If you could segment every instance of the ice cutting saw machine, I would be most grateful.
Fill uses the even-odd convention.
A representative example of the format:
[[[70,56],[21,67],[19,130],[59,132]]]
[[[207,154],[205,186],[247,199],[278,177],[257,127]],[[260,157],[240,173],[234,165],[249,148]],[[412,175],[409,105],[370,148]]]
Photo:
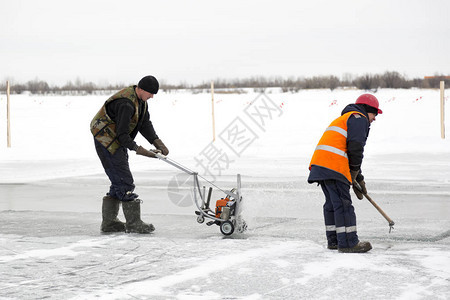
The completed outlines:
[[[168,158],[160,153],[156,153],[157,158],[171,165],[188,174],[193,176],[193,201],[197,209],[195,212],[198,224],[204,223],[207,218],[211,220],[205,224],[209,226],[214,225],[214,224],[220,226],[220,230],[223,235],[229,236],[235,232],[245,232],[247,225],[240,215],[241,211],[242,198],[241,191],[241,178],[240,174],[237,174],[237,186],[229,191],[225,191],[203,177],[197,173],[178,163],[173,160]],[[203,186],[203,193],[200,184],[199,177],[226,194],[225,197],[216,201],[215,211],[210,208],[210,202],[213,188],[209,187],[207,197],[206,194],[206,188]]]

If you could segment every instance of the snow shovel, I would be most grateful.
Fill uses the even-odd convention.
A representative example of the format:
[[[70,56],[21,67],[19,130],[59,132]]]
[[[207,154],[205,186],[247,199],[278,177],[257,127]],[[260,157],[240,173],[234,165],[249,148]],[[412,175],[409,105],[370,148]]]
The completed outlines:
[[[395,223],[381,208],[367,193],[363,193],[362,189],[358,182],[354,181],[353,180],[353,184],[373,206],[377,209],[380,213],[387,221],[389,225],[389,234],[393,228],[394,229],[393,227]]]

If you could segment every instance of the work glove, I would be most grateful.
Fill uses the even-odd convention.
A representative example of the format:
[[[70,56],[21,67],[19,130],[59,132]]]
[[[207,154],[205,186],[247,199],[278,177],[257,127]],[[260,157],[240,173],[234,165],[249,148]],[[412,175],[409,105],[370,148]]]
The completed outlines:
[[[136,151],[137,156],[138,155],[141,155],[153,158],[156,158],[156,153],[161,153],[161,151],[155,149],[149,150],[147,150],[141,146],[139,146]]]
[[[159,150],[160,150],[163,155],[166,156],[169,154],[169,150],[168,149],[162,141],[161,139],[156,139],[153,141],[153,145]]]
[[[365,181],[362,179],[359,180],[357,179],[360,172],[360,170],[350,170],[352,180],[352,184],[353,190],[359,200],[361,200],[364,198],[363,195],[368,193],[366,188]],[[359,184],[360,189],[357,188],[355,184],[355,183]],[[363,178],[361,175],[360,178]]]

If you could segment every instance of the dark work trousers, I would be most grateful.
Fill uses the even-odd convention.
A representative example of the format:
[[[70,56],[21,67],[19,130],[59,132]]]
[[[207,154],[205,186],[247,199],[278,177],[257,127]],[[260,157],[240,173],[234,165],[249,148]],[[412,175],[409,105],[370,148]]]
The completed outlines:
[[[324,217],[326,229],[326,234],[329,245],[338,245],[339,248],[350,248],[354,246],[359,242],[357,234],[356,221],[356,217],[352,203],[350,193],[350,186],[340,181],[334,180],[327,180],[319,182],[325,197],[325,203],[323,207]]]
[[[133,200],[139,196],[133,193],[135,187],[133,177],[129,168],[127,148],[121,147],[112,155],[101,143],[94,139],[96,150],[106,174],[109,178],[111,183],[110,189],[108,194],[112,197],[117,198],[122,201],[128,201]]]

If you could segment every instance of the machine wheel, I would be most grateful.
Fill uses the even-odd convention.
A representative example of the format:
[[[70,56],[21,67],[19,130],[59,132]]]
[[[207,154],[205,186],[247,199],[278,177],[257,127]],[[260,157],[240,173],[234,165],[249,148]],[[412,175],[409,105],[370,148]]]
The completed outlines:
[[[227,236],[232,234],[234,231],[234,227],[233,223],[229,221],[225,221],[220,225],[220,229],[221,233]]]
[[[201,224],[202,223],[206,220],[205,219],[202,215],[199,215],[197,218],[197,222]]]

